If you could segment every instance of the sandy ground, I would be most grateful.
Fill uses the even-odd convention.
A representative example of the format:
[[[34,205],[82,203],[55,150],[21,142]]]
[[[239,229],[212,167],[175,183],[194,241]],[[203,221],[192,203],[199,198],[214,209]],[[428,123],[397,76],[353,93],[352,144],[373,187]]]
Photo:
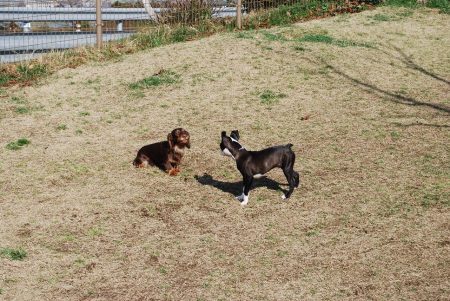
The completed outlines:
[[[450,300],[449,220],[450,178],[449,150],[450,104],[450,16],[427,10],[380,9],[353,15],[341,16],[254,32],[220,34],[205,39],[158,48],[124,57],[116,62],[94,63],[74,69],[63,70],[32,87],[4,89],[0,97],[0,248],[23,248],[28,256],[20,262],[0,256],[0,300]],[[291,142],[297,155],[295,169],[300,173],[302,184],[287,202],[280,197],[287,184],[281,171],[274,170],[253,185],[248,206],[243,208],[233,197],[241,192],[241,178],[232,160],[219,154],[220,131],[239,129],[242,143],[250,150]],[[192,148],[185,155],[180,176],[171,177],[154,168],[136,169],[130,164],[140,146],[164,139],[172,129],[181,125],[191,132]],[[137,91],[128,86],[163,69],[179,75],[179,82]],[[298,42],[311,34],[333,37],[332,43]],[[32,142],[16,151],[5,146],[22,137]],[[272,103],[263,103],[262,93],[274,95]]]

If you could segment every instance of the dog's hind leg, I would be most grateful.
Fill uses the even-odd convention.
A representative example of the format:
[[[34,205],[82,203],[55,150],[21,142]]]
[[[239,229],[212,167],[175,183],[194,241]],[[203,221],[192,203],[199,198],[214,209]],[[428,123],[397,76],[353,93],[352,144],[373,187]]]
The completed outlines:
[[[142,168],[147,166],[148,164],[149,166],[149,161],[148,157],[147,157],[143,155],[136,155],[138,156],[134,159],[133,164],[136,168]]]
[[[141,167],[142,162],[139,157],[136,157],[133,162],[133,165],[137,168]]]
[[[296,188],[299,187],[300,182],[299,173],[295,171],[293,171],[294,183],[294,185]]]

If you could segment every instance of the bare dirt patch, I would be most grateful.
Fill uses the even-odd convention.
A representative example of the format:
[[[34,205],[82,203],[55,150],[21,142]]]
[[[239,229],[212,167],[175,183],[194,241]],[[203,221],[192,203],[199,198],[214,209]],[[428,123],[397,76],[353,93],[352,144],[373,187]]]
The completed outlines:
[[[0,256],[0,298],[7,300],[319,300],[400,300],[443,300],[449,297],[449,165],[450,55],[449,16],[430,10],[383,9],[266,30],[221,34],[206,39],[167,46],[124,57],[121,61],[95,64],[60,71],[39,86],[2,91],[0,117],[0,248],[25,249],[27,256],[19,262]],[[286,189],[284,176],[278,171],[271,172],[268,179],[257,180],[245,209],[232,197],[240,192],[241,178],[232,161],[219,155],[220,130],[237,129],[241,131],[241,142],[250,150],[278,144],[293,142],[302,183],[288,202],[282,202],[280,189]],[[139,146],[165,138],[170,130],[181,125],[191,133],[192,148],[185,156],[180,177],[170,177],[156,169],[135,169],[131,163]],[[130,85],[156,74],[162,69],[177,75],[177,81],[148,88],[130,89]],[[30,142],[16,151],[5,146],[22,138]],[[277,96],[274,101],[263,101],[268,94]]]

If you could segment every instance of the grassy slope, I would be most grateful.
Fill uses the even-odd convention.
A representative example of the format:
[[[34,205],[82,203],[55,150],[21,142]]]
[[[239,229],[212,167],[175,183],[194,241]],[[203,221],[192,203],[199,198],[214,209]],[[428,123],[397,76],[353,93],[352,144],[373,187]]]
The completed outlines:
[[[22,262],[0,257],[0,297],[7,300],[66,299],[119,300],[187,300],[402,299],[433,300],[449,296],[449,157],[450,56],[444,49],[450,49],[450,17],[429,10],[415,11],[383,8],[378,10],[245,34],[223,34],[197,41],[167,46],[128,56],[119,61],[63,70],[36,87],[3,91],[0,112],[0,188],[0,248],[22,248],[28,253]],[[296,170],[300,171],[303,183],[289,202],[282,202],[275,182],[286,183],[280,171],[271,172],[268,180],[259,180],[251,192],[249,206],[243,209],[232,197],[240,192],[240,177],[232,161],[218,154],[219,131],[239,128],[243,144],[251,150],[291,141],[297,154]],[[136,170],[130,164],[139,146],[164,138],[171,129],[180,125],[191,131],[193,147],[186,155],[181,176],[173,178],[153,169]],[[163,68],[180,76],[179,82],[144,90],[130,89],[128,85],[156,73]],[[15,151],[3,146],[26,137],[31,143]],[[262,104],[262,94],[276,96],[273,102]],[[305,42],[305,37],[329,37],[317,42]]]

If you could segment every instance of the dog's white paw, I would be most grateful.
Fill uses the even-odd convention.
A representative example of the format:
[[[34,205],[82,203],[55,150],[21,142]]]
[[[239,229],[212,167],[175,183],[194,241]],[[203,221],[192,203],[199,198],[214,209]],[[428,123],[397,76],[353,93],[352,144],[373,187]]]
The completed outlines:
[[[286,200],[287,199],[285,195],[286,194],[282,194],[281,198],[284,200]]]
[[[239,200],[241,205],[244,206],[248,203],[248,195],[245,195],[244,193],[236,197],[237,200]]]

